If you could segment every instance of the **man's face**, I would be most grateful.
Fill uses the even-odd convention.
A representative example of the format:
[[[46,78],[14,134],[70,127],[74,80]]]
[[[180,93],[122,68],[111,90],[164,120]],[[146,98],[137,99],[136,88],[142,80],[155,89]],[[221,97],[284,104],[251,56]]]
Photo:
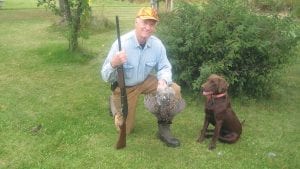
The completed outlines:
[[[155,31],[156,21],[154,20],[148,19],[142,20],[144,19],[137,18],[136,21],[135,25],[136,33],[137,36],[139,41],[141,40],[145,42],[153,33]]]

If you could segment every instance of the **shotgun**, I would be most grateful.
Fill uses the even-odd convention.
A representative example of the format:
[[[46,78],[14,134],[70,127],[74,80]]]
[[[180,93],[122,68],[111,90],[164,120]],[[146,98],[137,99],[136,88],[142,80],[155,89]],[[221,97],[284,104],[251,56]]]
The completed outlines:
[[[125,85],[124,74],[123,65],[119,65],[117,69],[118,78],[117,79],[121,94],[121,110],[123,118],[123,123],[120,127],[119,135],[118,140],[116,145],[116,149],[120,149],[125,147],[126,145],[126,120],[128,112],[128,106],[126,90]],[[120,35],[119,20],[118,16],[116,16],[116,20],[117,34],[118,43],[119,51],[121,51],[122,50],[121,43]]]

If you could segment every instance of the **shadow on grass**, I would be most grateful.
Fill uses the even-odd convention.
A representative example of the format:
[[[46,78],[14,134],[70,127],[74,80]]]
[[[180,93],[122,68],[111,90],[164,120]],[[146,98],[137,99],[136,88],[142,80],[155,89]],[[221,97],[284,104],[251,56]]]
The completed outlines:
[[[50,64],[67,64],[65,63],[71,64],[69,63],[76,64],[84,64],[88,62],[92,59],[95,58],[95,54],[92,53],[83,49],[79,49],[73,52],[69,51],[68,48],[67,44],[49,44],[42,46],[42,47],[35,50],[35,51],[37,54],[45,63]]]

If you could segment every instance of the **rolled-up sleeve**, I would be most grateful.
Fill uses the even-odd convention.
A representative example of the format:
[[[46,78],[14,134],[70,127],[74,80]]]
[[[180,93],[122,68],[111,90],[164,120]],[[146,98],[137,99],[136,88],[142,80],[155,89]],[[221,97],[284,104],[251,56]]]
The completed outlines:
[[[117,73],[116,69],[112,67],[110,61],[111,63],[111,60],[114,55],[118,50],[116,41],[115,41],[112,46],[102,66],[101,73],[102,79],[106,82],[113,82],[117,80]]]
[[[166,54],[166,50],[164,46],[162,44],[161,46],[161,51],[160,55],[157,70],[158,68],[157,73],[157,79],[160,80],[164,80],[168,83],[166,84],[172,84],[172,67],[168,59]]]

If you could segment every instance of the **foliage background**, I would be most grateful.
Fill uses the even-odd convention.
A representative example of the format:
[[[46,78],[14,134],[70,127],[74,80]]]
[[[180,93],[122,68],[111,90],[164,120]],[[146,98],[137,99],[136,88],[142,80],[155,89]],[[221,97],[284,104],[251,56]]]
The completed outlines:
[[[300,29],[292,17],[280,17],[278,13],[270,14],[252,12],[250,6],[243,1],[219,0],[213,0],[204,5],[185,3],[180,3],[174,12],[163,15],[158,33],[168,46],[171,60],[174,66],[175,79],[185,85],[189,86],[195,90],[199,90],[201,86],[209,75],[213,73],[224,75],[231,86],[231,94],[242,94],[253,97],[262,96],[269,96],[279,79],[278,78],[288,65],[295,61],[295,57],[300,55],[294,51],[300,39]]]

